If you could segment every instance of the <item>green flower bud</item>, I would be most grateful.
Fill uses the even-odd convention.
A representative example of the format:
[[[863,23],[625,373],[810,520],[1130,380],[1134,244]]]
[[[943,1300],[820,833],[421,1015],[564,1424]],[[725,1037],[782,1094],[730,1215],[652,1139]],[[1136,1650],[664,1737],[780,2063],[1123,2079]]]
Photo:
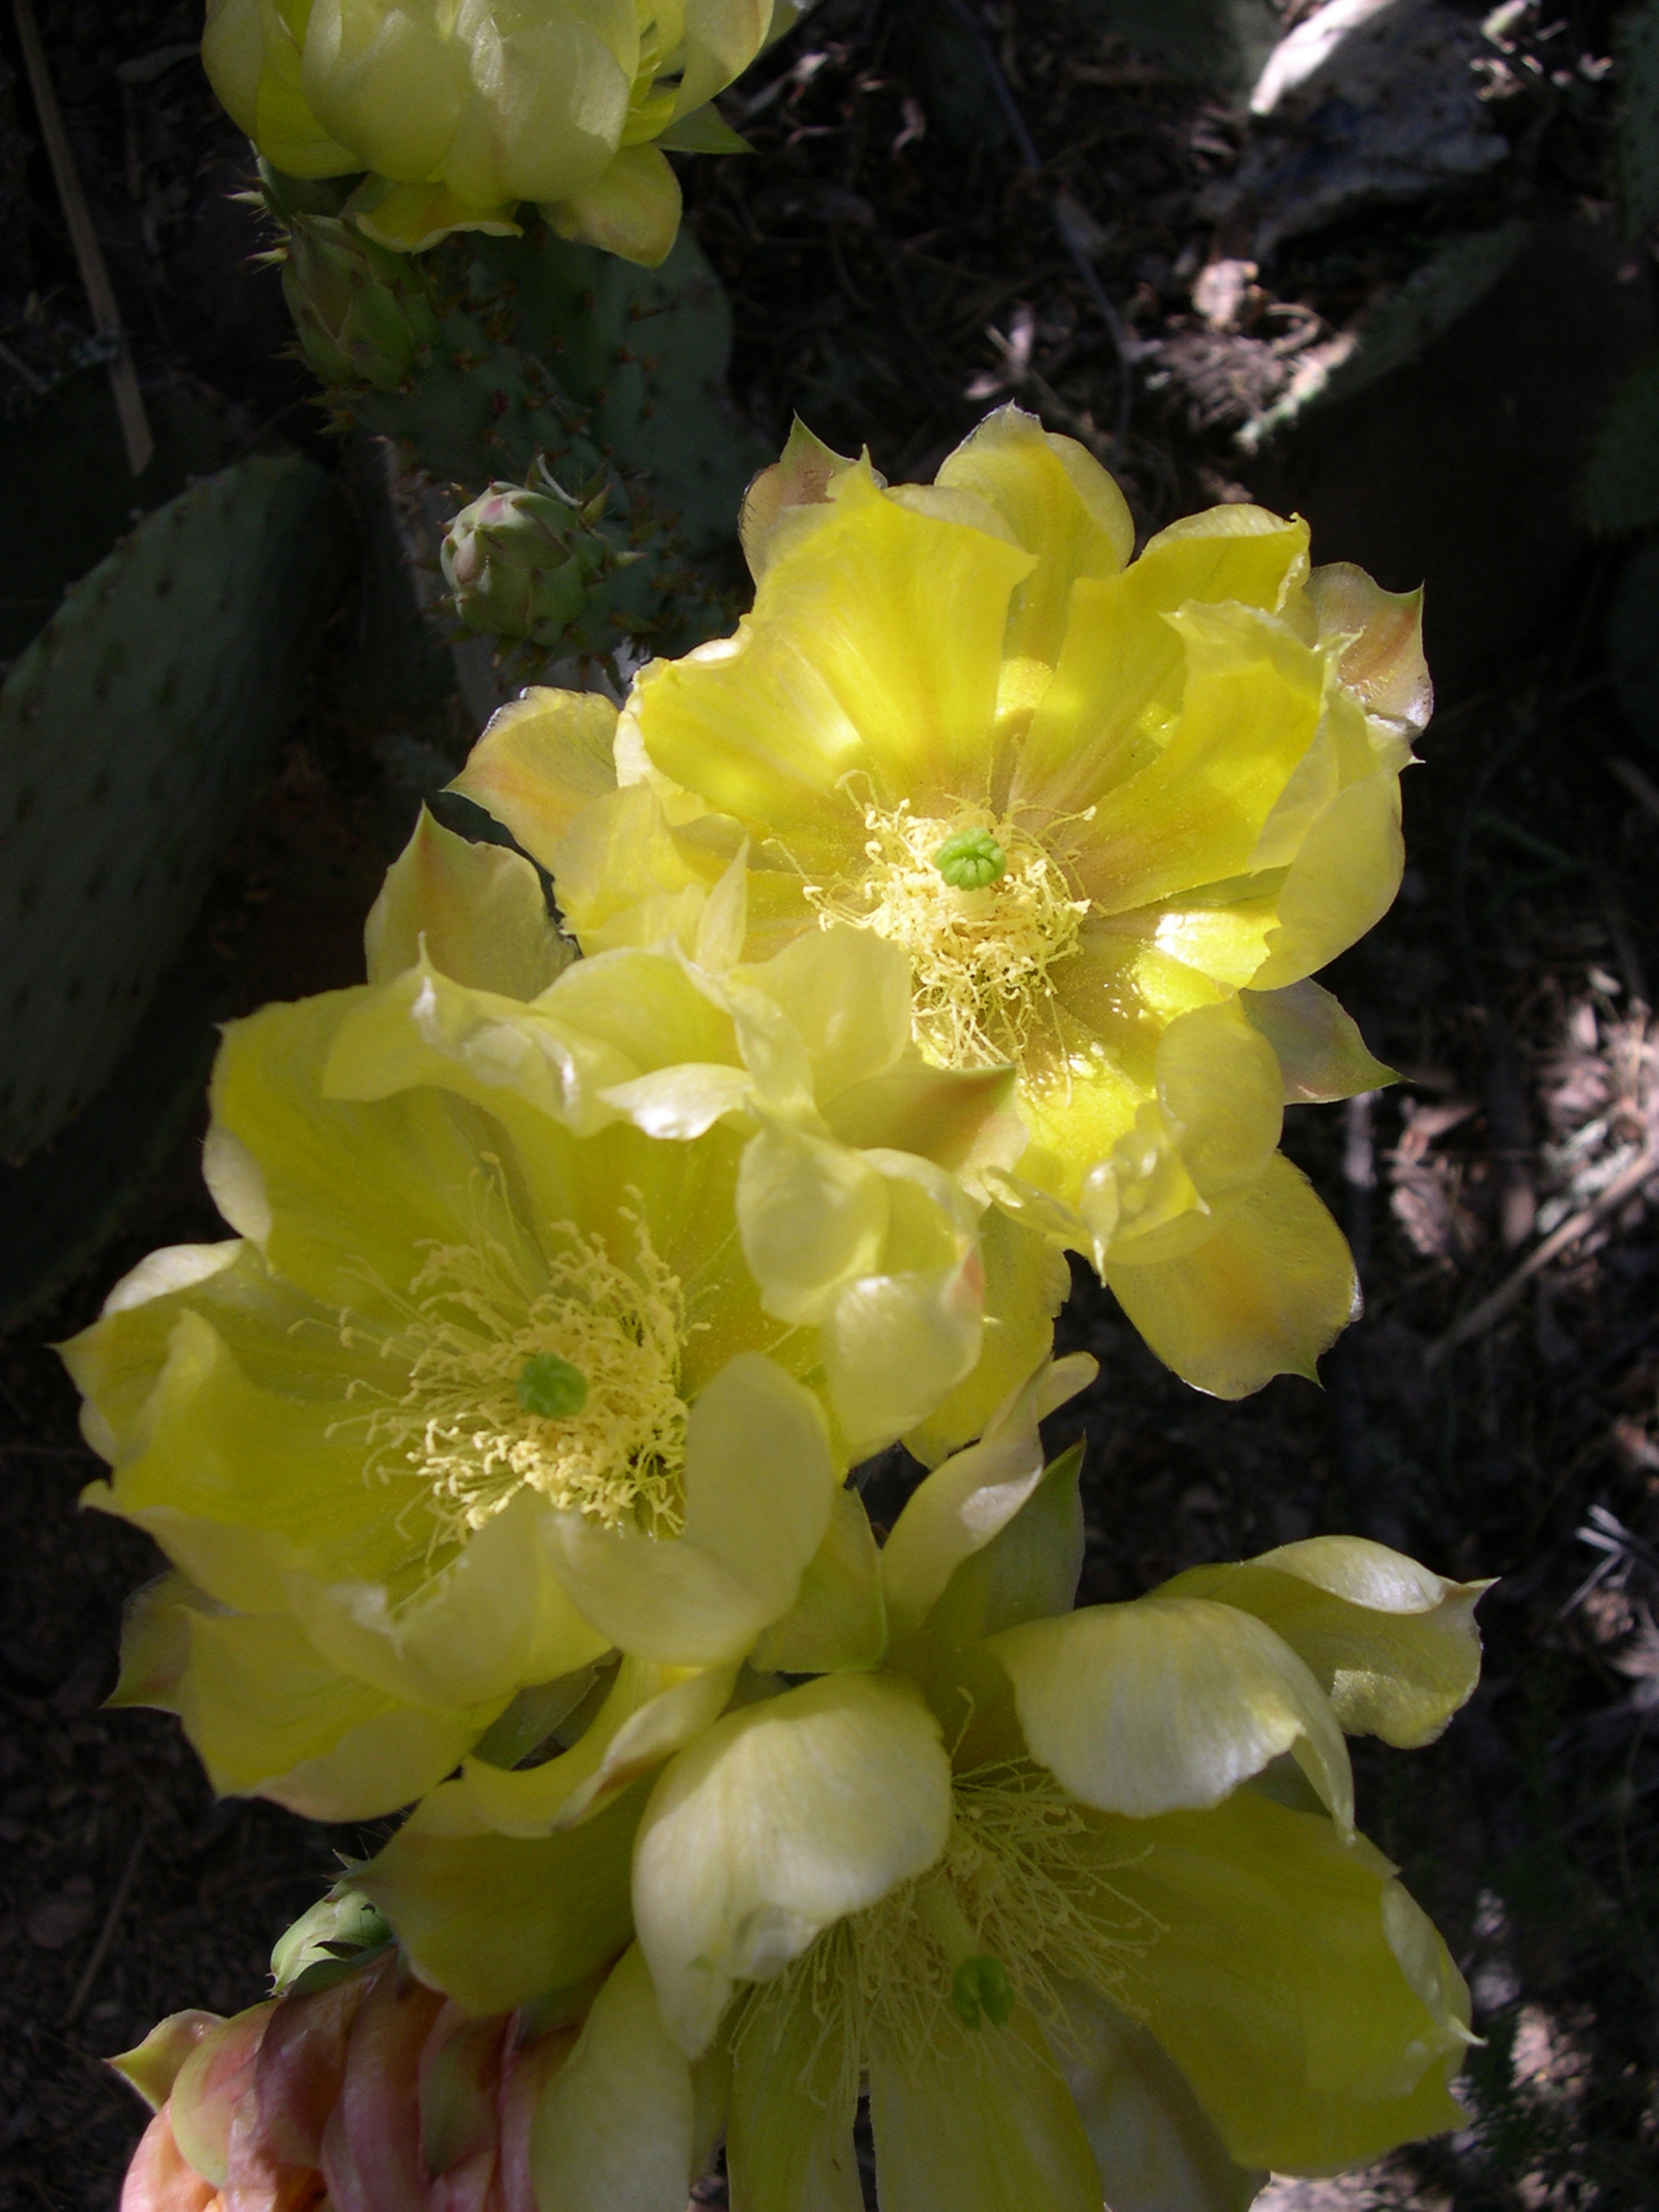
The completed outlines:
[[[469,630],[550,648],[569,641],[573,632],[580,635],[609,575],[633,556],[619,555],[598,527],[604,495],[583,501],[569,495],[541,465],[526,486],[495,482],[453,519],[442,543],[441,564],[455,611]]]
[[[323,382],[334,389],[394,391],[408,383],[438,334],[439,320],[431,291],[418,264],[375,244],[354,227],[335,216],[295,211],[287,216],[287,248],[283,264],[283,289],[307,360]]]

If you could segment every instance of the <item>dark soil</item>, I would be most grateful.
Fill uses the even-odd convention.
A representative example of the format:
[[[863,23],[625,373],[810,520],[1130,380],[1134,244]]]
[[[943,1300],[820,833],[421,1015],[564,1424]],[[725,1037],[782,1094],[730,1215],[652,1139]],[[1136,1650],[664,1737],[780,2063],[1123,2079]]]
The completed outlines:
[[[1659,1075],[1647,1039],[1659,964],[1659,763],[1620,720],[1603,683],[1602,619],[1621,551],[1588,544],[1573,520],[1583,446],[1605,392],[1654,337],[1650,262],[1621,241],[1607,202],[1605,82],[1530,80],[1497,111],[1513,153],[1479,183],[1299,237],[1262,266],[1249,328],[1210,331],[1191,300],[1204,261],[1232,250],[1197,203],[1237,158],[1239,128],[1223,104],[1104,39],[1085,0],[979,9],[1001,86],[950,0],[825,0],[726,103],[758,152],[690,173],[691,216],[733,295],[738,398],[780,438],[792,410],[896,477],[924,477],[991,403],[1011,395],[1116,463],[1149,529],[1191,507],[1252,492],[1310,515],[1319,559],[1358,558],[1397,587],[1425,575],[1442,708],[1406,788],[1410,870],[1395,912],[1329,978],[1402,1081],[1372,1102],[1292,1113],[1285,1141],[1347,1227],[1365,1277],[1367,1314],[1326,1361],[1324,1389],[1284,1379],[1240,1407],[1200,1399],[1157,1367],[1103,1293],[1081,1280],[1061,1334],[1101,1357],[1100,1383],[1054,1423],[1057,1443],[1087,1430],[1088,1601],[1128,1597],[1184,1566],[1324,1530],[1359,1529],[1460,1576],[1493,1575],[1483,1687],[1438,1747],[1408,1757],[1358,1748],[1362,1819],[1443,1927],[1478,1999],[1468,2132],[1396,2159],[1353,2193],[1299,2201],[1511,2212],[1651,2206],[1659,2149],[1659,1237],[1640,1156],[1659,1137]],[[135,1532],[75,1505],[97,1464],[78,1443],[73,1395],[46,1346],[90,1318],[108,1284],[152,1245],[219,1233],[197,1176],[198,1127],[181,1139],[114,1249],[0,1352],[0,2204],[88,2212],[112,2204],[140,2111],[100,2060],[183,2004],[231,2010],[261,1995],[270,1942],[362,1838],[326,1834],[260,1804],[214,1804],[171,1719],[103,1711],[123,1601],[160,1563]],[[48,50],[148,391],[217,394],[235,439],[277,427],[322,452],[271,276],[248,265],[252,219],[228,200],[245,157],[187,57],[120,75],[196,35],[195,6],[43,0]],[[343,714],[330,673],[216,896],[239,1006],[350,979],[358,927],[409,797],[389,790],[362,702]],[[1525,258],[1419,361],[1248,458],[1233,436],[1273,386],[1267,333],[1336,331],[1443,235],[1521,211],[1540,224]],[[21,83],[0,100],[0,339],[38,365],[87,324]],[[1488,1324],[1448,1342],[1554,1228],[1588,1213],[1581,1231]],[[1086,262],[1127,327],[1129,369],[1053,216],[1057,191],[1088,219]],[[1608,9],[1572,4],[1559,49],[1604,56]],[[113,446],[88,495],[131,502]],[[1004,94],[1028,128],[1040,168],[1028,168]]]

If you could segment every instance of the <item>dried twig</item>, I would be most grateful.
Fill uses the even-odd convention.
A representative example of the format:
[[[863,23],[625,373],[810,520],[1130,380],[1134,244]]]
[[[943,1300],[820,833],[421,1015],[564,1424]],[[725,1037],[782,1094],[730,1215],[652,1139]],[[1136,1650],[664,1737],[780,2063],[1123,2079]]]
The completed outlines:
[[[1659,787],[1636,763],[1620,757],[1610,757],[1606,763],[1608,768],[1626,790],[1653,818],[1659,821]]]
[[[1587,1206],[1559,1224],[1494,1291],[1453,1326],[1426,1352],[1425,1364],[1432,1369],[1448,1352],[1489,1331],[1516,1304],[1527,1283],[1603,1218],[1627,1201],[1650,1177],[1659,1173],[1659,1146],[1650,1140],[1638,1156]]]
[[[13,0],[14,12],[40,130],[52,167],[62,207],[97,334],[114,340],[117,349],[110,362],[110,379],[131,471],[135,477],[143,474],[154,454],[155,447],[125,329],[56,97],[31,0]]]
[[[91,1992],[125,1906],[135,1880],[146,1838],[147,1818],[141,1820],[97,1938],[78,1979],[64,2017],[64,2026],[72,2026]]]

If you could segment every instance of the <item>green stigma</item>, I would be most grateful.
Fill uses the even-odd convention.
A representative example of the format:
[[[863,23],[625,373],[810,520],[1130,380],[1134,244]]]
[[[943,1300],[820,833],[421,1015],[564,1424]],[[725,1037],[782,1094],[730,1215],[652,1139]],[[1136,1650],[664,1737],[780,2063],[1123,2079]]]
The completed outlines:
[[[963,829],[947,838],[933,854],[934,865],[946,883],[954,888],[969,890],[982,889],[1000,880],[1007,870],[1006,855],[988,828]]]
[[[983,2017],[997,2027],[1006,2025],[1013,2009],[1014,1994],[1005,1969],[994,1957],[977,1954],[963,1960],[955,1969],[951,1982],[951,2002],[953,2011],[967,2028],[980,2029]]]
[[[526,1361],[514,1384],[517,1404],[526,1412],[547,1419],[563,1419],[581,1412],[588,1395],[588,1382],[580,1369],[554,1352],[535,1353]]]

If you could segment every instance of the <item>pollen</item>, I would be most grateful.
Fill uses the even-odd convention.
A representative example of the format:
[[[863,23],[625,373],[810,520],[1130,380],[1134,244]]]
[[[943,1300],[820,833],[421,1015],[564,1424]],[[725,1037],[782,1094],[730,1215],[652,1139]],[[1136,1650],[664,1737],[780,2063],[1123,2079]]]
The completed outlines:
[[[903,801],[892,811],[866,805],[866,868],[857,878],[805,890],[823,927],[846,922],[869,928],[898,945],[911,959],[915,988],[912,1015],[925,1056],[948,1067],[988,1066],[1023,1059],[1031,1032],[1051,1018],[1054,969],[1074,952],[1090,902],[1078,897],[1061,865],[1028,830],[982,810],[965,809],[953,820],[916,816]]]
[[[608,1527],[631,1526],[658,1535],[676,1533],[681,1524],[686,1406],[679,1392],[679,1363],[687,1330],[682,1288],[635,1218],[633,1251],[621,1265],[601,1240],[562,1224],[551,1233],[552,1258],[534,1257],[481,1236],[473,1244],[431,1246],[404,1303],[404,1326],[380,1347],[407,1370],[404,1387],[367,1415],[371,1470],[385,1480],[414,1478],[446,1537],[458,1540],[483,1525],[527,1486],[560,1509],[578,1510]]]
[[[855,2092],[875,2040],[915,2053],[934,2048],[945,2021],[981,2031],[1007,2020],[1016,2001],[1028,2008],[1062,2049],[1072,2040],[1062,1990],[1080,1983],[1133,2013],[1127,1990],[1135,1963],[1162,1932],[1146,1913],[1123,1898],[1111,1881],[1115,1863],[1081,1810],[1046,1771],[1021,1759],[957,1777],[951,1826],[944,1856],[928,1873],[827,1929],[778,1981],[753,1990],[735,2032],[779,2039],[780,2009],[806,1989],[823,2032],[812,2060],[828,2042],[838,2055],[842,2094]]]

